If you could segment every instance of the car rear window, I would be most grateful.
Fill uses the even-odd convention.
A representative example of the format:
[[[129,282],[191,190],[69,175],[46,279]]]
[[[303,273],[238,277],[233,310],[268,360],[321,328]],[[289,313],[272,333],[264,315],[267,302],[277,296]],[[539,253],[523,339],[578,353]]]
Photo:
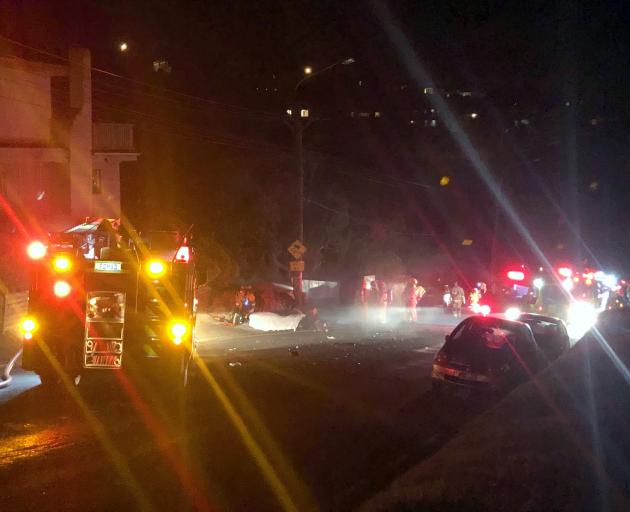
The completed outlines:
[[[450,339],[451,344],[456,344],[463,340],[465,344],[469,338],[476,338],[484,341],[485,345],[489,348],[499,348],[507,342],[514,343],[520,336],[521,332],[517,325],[502,321],[501,319],[487,318],[470,319],[454,331]]]
[[[545,335],[545,336],[561,334],[560,327],[558,324],[550,322],[542,321],[537,321],[525,320],[524,322],[528,324],[532,330],[534,335]]]

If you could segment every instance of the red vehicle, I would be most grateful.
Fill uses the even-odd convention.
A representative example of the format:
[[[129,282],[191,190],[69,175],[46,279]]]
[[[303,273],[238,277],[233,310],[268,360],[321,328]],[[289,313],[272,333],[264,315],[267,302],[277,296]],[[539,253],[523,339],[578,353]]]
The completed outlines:
[[[23,367],[38,373],[44,385],[56,384],[64,379],[63,375],[78,383],[81,378],[100,372],[112,372],[143,368],[157,364],[163,372],[184,386],[187,382],[196,350],[194,339],[196,312],[194,253],[185,236],[173,231],[153,231],[143,236],[123,230],[118,219],[97,219],[49,236],[47,242],[33,242],[27,251],[33,262],[29,296],[28,315],[22,322],[23,344]]]

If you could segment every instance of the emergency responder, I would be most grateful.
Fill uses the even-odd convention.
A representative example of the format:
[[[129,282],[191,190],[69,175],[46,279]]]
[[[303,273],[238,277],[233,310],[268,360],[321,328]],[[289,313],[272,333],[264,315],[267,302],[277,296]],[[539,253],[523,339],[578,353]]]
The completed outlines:
[[[459,285],[457,281],[456,281],[451,289],[451,301],[453,312],[453,317],[457,318],[461,317],[461,309],[465,302],[465,293],[463,289]]]
[[[387,313],[389,305],[391,302],[391,290],[387,286],[386,281],[378,281],[377,286],[379,300],[379,304],[381,311],[380,319],[381,323],[387,323]]]
[[[403,292],[403,298],[407,312],[407,320],[413,322],[417,322],[417,303],[424,295],[426,291],[422,286],[418,285],[417,279],[411,278],[408,282]]]
[[[243,302],[246,296],[245,286],[241,286],[236,293],[234,303],[234,308],[232,318],[232,324],[235,325],[242,323],[243,319]]]
[[[471,309],[474,311],[475,306],[479,304],[479,300],[480,301],[482,296],[481,292],[478,288],[474,288],[471,292],[469,297]]]
[[[449,308],[451,304],[451,291],[449,285],[445,285],[444,287],[443,300],[445,309]]]
[[[242,304],[241,311],[242,322],[248,322],[250,314],[254,312],[256,304],[256,298],[253,290],[251,286],[247,286],[244,291],[244,296],[242,300]]]
[[[360,296],[359,296],[363,321],[367,321],[369,317],[368,310],[369,295],[370,291],[368,288],[369,283],[364,279],[362,279],[361,284]]]

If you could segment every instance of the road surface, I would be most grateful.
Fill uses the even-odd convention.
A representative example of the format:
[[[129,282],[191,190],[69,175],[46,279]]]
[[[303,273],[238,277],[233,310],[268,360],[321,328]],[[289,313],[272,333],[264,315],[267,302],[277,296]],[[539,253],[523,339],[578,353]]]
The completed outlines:
[[[88,389],[74,388],[56,397],[42,390],[33,374],[18,371],[14,386],[0,392],[0,509],[13,511],[108,510],[348,510],[354,508],[417,461],[437,450],[470,418],[489,405],[479,397],[455,396],[440,400],[430,393],[430,365],[453,321],[398,328],[339,326],[326,336],[313,332],[270,335],[216,324],[204,316],[199,321],[200,352],[207,369],[186,397],[173,396],[154,383],[140,382],[121,377]]]

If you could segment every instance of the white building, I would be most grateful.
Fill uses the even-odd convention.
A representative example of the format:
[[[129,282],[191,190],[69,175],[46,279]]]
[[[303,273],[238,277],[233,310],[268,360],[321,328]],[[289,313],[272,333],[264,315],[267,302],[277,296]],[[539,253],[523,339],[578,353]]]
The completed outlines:
[[[0,212],[5,218],[3,222],[23,223],[28,233],[63,228],[82,221],[87,216],[115,217],[120,215],[120,163],[127,161],[135,161],[138,156],[133,147],[133,127],[127,124],[93,123],[92,116],[91,58],[88,50],[71,48],[67,65],[61,65],[30,61],[13,57],[0,57]]]

